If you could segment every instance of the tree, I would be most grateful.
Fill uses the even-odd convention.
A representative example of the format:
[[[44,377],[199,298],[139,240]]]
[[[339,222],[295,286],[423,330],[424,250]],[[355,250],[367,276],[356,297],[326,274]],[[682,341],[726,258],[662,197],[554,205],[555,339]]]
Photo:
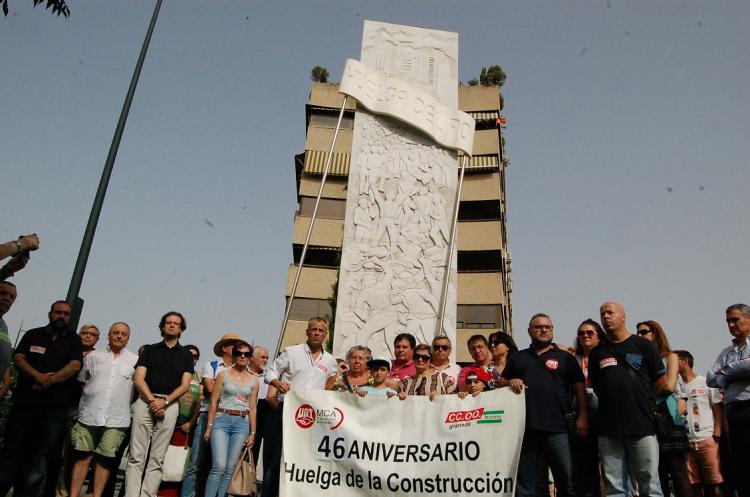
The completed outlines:
[[[52,14],[56,14],[58,16],[62,14],[66,18],[70,15],[70,11],[67,5],[65,0],[46,0],[46,9],[52,8]],[[7,17],[9,10],[8,0],[0,0],[2,3],[2,8],[3,14]],[[33,0],[34,7],[45,2],[45,0]]]
[[[506,75],[501,66],[497,65],[493,65],[488,68],[484,67],[481,69],[479,82],[484,86],[489,86],[496,85],[502,87],[504,84],[506,79]]]
[[[312,81],[323,83],[327,83],[327,81],[330,75],[326,68],[320,66],[316,66],[312,68],[310,77]]]
[[[479,81],[475,78],[468,80],[468,85],[471,86],[475,86],[479,85]]]

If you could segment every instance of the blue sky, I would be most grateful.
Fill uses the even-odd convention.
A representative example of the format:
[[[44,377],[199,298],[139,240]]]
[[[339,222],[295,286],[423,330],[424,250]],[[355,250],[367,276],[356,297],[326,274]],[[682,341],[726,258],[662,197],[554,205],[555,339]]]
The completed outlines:
[[[197,343],[206,355],[217,337],[231,330],[273,348],[280,328],[295,201],[293,156],[304,149],[304,105],[310,90],[309,69],[322,64],[337,81],[347,58],[359,58],[363,19],[369,19],[459,32],[460,79],[477,77],[482,66],[500,64],[509,76],[506,85],[509,244],[513,255],[514,323],[519,344],[528,344],[524,325],[533,312],[547,311],[555,321],[557,341],[571,343],[578,322],[597,315],[599,303],[612,298],[624,303],[632,329],[639,320],[654,319],[663,324],[674,347],[691,349],[702,372],[730,340],[723,320],[725,306],[748,298],[746,260],[750,237],[747,182],[750,118],[750,3],[738,1],[410,1],[235,1],[207,2],[165,0],[119,151],[81,292],[86,304],[82,320],[106,327],[119,319],[132,324],[132,346],[158,340],[157,321],[163,312],[176,308],[186,315],[189,327],[183,341]],[[12,331],[44,324],[49,303],[65,296],[100,174],[153,7],[147,1],[70,1],[70,19],[53,17],[27,0],[10,0],[11,15],[0,20],[4,95],[0,100],[0,238],[4,241],[23,233],[38,232],[42,247],[16,279],[20,296],[6,319]]]

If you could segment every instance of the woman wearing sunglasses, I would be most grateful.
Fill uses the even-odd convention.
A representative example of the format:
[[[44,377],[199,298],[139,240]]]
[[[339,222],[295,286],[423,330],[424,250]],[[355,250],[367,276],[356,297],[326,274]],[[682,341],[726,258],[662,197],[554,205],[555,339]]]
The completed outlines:
[[[582,439],[578,439],[573,448],[575,462],[574,466],[574,481],[581,497],[591,497],[600,495],[600,482],[599,459],[597,437],[593,430],[596,425],[596,417],[598,400],[589,382],[588,376],[589,354],[597,345],[607,341],[606,334],[598,323],[592,319],[587,319],[578,326],[575,344],[575,355],[584,374],[588,404],[589,426],[589,435]]]
[[[659,446],[659,474],[663,495],[668,495],[671,480],[676,497],[692,497],[692,489],[690,485],[687,467],[687,453],[689,446],[682,416],[686,411],[686,395],[678,380],[679,361],[677,355],[671,351],[666,334],[660,324],[652,320],[637,323],[637,334],[653,342],[660,354],[667,371],[666,375],[670,394],[661,394],[656,397],[657,409],[672,419],[673,423],[672,429],[667,433],[657,435]]]
[[[429,396],[432,401],[435,395],[450,394],[455,393],[456,385],[454,379],[445,373],[431,369],[431,349],[429,345],[425,344],[418,344],[414,350],[413,359],[415,365],[416,375],[405,378],[398,386],[399,397],[402,401],[409,395]]]
[[[258,380],[248,369],[253,348],[246,342],[241,340],[234,344],[232,354],[234,361],[232,367],[219,374],[215,381],[210,403],[207,427],[204,438],[211,443],[212,465],[206,484],[205,497],[224,497],[233,472],[242,450],[243,445],[252,446],[255,440],[256,426],[256,402],[258,390]]]

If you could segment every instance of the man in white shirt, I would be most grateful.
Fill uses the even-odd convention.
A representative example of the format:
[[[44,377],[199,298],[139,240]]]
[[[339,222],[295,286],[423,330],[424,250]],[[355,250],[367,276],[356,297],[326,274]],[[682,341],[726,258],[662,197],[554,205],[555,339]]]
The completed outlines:
[[[234,360],[232,354],[234,344],[242,338],[237,333],[231,332],[224,335],[214,346],[213,351],[220,359],[207,362],[204,366],[202,371],[203,397],[195,426],[189,459],[182,482],[181,497],[193,497],[197,495],[203,495],[211,458],[210,444],[203,439],[206,429],[209,404],[215,380],[218,375],[232,366]]]
[[[722,497],[720,485],[724,481],[720,471],[719,454],[719,442],[721,437],[723,416],[722,407],[723,398],[718,389],[708,387],[706,378],[697,374],[693,371],[694,359],[690,352],[683,350],[677,350],[680,377],[684,383],[684,389],[687,395],[687,432],[691,450],[688,452],[687,459],[689,479],[695,494],[716,497]],[[706,487],[706,493],[702,492],[701,483]]]
[[[259,451],[265,436],[265,424],[266,418],[269,408],[266,398],[269,385],[265,383],[264,378],[265,371],[267,367],[269,357],[269,353],[267,348],[263,346],[254,347],[249,368],[253,374],[257,375],[259,380],[258,384],[259,388],[257,397],[256,422],[257,431],[253,448],[253,456],[256,467],[259,459]]]
[[[78,496],[95,453],[97,457],[93,487],[93,497],[101,497],[111,471],[113,461],[131,423],[130,403],[133,392],[133,377],[138,356],[125,348],[130,336],[130,328],[126,323],[116,322],[109,328],[107,350],[94,350],[84,357],[83,366],[79,374],[79,380],[84,384],[78,411],[78,419],[71,432],[75,461],[71,476],[70,495]]]
[[[437,336],[433,338],[431,346],[431,370],[445,373],[455,381],[457,381],[461,368],[456,364],[450,362],[450,355],[452,348],[451,340],[446,336]]]
[[[315,317],[309,320],[306,332],[307,342],[286,347],[266,371],[265,380],[281,397],[292,388],[300,390],[323,390],[328,378],[336,374],[339,368],[334,357],[322,348],[327,336],[327,321],[321,317]],[[281,416],[283,412],[283,396],[277,408],[269,411],[269,431],[265,433],[266,439],[264,457],[263,497],[275,497],[278,493],[281,450],[283,441],[281,430]]]

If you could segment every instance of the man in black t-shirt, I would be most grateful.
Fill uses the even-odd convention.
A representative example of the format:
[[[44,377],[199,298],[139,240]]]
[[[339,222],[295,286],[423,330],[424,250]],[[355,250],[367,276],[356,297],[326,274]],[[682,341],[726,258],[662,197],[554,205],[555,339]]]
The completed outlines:
[[[132,408],[133,415],[128,463],[125,482],[125,497],[153,497],[157,492],[161,479],[163,462],[176,422],[179,411],[178,399],[188,390],[193,372],[193,361],[191,352],[177,342],[186,327],[186,321],[179,312],[170,311],[161,318],[159,325],[163,337],[163,341],[145,347],[138,360],[134,377],[134,383],[139,395]]]
[[[24,497],[40,497],[47,471],[47,458],[53,448],[57,445],[64,430],[67,409],[71,398],[70,392],[74,377],[81,368],[82,348],[80,337],[67,328],[72,309],[65,301],[55,301],[48,315],[50,321],[47,326],[26,331],[14,354],[15,365],[19,372],[18,382],[14,395],[15,400],[7,423],[4,449],[0,461],[0,495],[6,495],[11,485],[15,485],[20,474],[21,488],[14,488],[14,495]]]
[[[640,497],[661,497],[662,493],[658,476],[658,443],[656,438],[653,411],[655,404],[655,394],[666,388],[665,368],[656,347],[649,341],[627,331],[624,307],[617,302],[606,302],[600,307],[601,323],[610,339],[601,343],[590,352],[588,373],[590,382],[598,398],[597,428],[600,454],[604,473],[606,496],[625,496],[628,473],[635,475]]]
[[[573,398],[575,398],[577,415],[576,424],[577,435],[586,436],[588,422],[586,398],[583,373],[575,357],[553,343],[553,324],[548,315],[539,312],[531,318],[528,330],[531,340],[531,346],[514,354],[510,357],[499,381],[499,386],[509,386],[518,393],[526,390],[526,424],[518,468],[516,497],[535,497],[548,494],[548,467],[552,470],[558,497],[574,496],[572,477],[572,462],[568,429],[566,417],[573,415]]]

